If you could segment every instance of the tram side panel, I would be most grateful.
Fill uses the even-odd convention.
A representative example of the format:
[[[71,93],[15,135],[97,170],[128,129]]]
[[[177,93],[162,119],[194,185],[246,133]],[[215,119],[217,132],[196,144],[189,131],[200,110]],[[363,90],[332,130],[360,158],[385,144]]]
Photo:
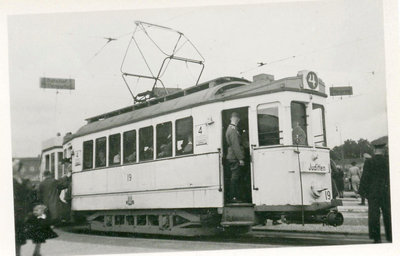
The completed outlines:
[[[253,203],[256,205],[279,206],[286,205],[301,205],[301,192],[299,166],[297,155],[294,151],[296,147],[280,147],[276,148],[262,148],[254,150],[254,186],[259,190],[253,190]],[[331,181],[329,166],[329,150],[316,150],[305,148],[300,148],[300,165],[302,172],[303,201],[304,205],[310,205],[314,203],[330,202],[332,198]],[[313,193],[313,189],[317,194]]]
[[[73,194],[72,209],[77,211],[88,210],[136,209],[184,208],[222,207],[223,200],[222,194],[219,190],[220,182],[218,165],[219,159],[218,153],[211,153],[172,159],[146,162],[137,164],[79,172],[74,173],[73,178]]]

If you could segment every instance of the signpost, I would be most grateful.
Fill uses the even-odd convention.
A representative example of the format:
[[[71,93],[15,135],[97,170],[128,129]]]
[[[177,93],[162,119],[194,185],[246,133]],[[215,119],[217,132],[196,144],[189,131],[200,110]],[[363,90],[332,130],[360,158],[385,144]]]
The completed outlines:
[[[343,86],[339,87],[330,87],[330,96],[338,96],[349,95],[353,95],[353,88],[350,86]]]
[[[75,88],[75,81],[74,79],[54,78],[49,78],[43,77],[41,78],[40,79],[40,88],[51,89],[59,89],[74,90]]]

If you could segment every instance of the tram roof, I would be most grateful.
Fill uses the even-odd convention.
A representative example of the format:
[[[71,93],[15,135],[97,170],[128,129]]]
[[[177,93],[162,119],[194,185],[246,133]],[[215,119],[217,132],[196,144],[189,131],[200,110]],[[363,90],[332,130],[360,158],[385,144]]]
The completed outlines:
[[[149,101],[113,111],[86,119],[88,123],[80,128],[76,133],[64,138],[64,144],[73,138],[132,123],[147,119],[190,108],[215,102],[247,97],[284,91],[290,91],[308,93],[326,97],[324,84],[320,79],[320,84],[319,91],[310,90],[301,88],[302,78],[297,76],[295,77],[289,77],[278,80],[270,81],[260,80],[252,82],[245,79],[233,77],[222,77],[161,97],[149,100]]]

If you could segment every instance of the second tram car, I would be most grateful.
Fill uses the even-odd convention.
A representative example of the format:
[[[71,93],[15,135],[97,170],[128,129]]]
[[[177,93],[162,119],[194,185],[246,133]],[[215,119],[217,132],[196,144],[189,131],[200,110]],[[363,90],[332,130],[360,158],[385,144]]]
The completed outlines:
[[[325,115],[326,87],[313,71],[300,71],[297,76],[276,80],[271,75],[261,74],[254,77],[253,81],[232,77],[221,77],[177,92],[128,107],[87,119],[87,123],[75,133],[64,138],[63,148],[72,161],[72,211],[86,217],[92,230],[178,235],[207,235],[226,230],[246,230],[251,226],[263,224],[268,219],[297,223],[323,223],[331,225],[341,225],[344,217],[336,210],[341,201],[332,198],[329,150],[326,142]],[[242,202],[230,203],[226,189],[229,182],[229,173],[225,164],[226,149],[225,132],[229,124],[229,117],[234,110],[242,117],[239,125],[247,157],[244,165],[241,188]]]

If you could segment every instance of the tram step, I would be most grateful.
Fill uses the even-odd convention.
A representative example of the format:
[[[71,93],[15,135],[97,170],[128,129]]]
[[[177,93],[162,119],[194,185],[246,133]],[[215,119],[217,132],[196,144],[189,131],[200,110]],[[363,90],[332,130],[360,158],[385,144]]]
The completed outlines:
[[[226,226],[234,225],[236,226],[251,225],[254,223],[255,219],[254,208],[252,204],[244,203],[235,203],[233,204],[229,204],[224,207],[223,210],[221,222],[221,225]]]

